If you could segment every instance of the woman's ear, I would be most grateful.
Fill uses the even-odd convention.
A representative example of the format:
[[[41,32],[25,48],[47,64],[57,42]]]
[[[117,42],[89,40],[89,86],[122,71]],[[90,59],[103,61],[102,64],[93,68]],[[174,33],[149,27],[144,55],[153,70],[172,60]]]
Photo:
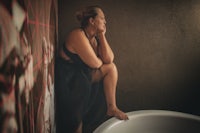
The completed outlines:
[[[94,18],[90,17],[92,18],[89,18],[89,23],[93,25],[94,25]]]

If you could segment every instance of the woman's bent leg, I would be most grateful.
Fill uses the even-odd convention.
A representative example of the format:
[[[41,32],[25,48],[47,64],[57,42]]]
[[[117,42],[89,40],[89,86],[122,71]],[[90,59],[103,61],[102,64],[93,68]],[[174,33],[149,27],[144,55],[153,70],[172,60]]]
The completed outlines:
[[[114,63],[109,63],[111,64],[106,64],[102,65],[102,67],[100,69],[102,74],[104,87],[104,91],[106,99],[107,105],[107,115],[112,116],[114,116],[118,118],[119,119],[123,120],[127,120],[128,118],[126,114],[120,110],[118,108],[116,104],[116,88],[118,77],[118,72],[116,67]]]

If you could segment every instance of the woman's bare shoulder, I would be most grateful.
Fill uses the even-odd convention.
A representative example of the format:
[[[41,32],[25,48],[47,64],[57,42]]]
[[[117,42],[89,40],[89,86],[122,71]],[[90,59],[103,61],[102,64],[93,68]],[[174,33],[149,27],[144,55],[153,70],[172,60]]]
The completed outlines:
[[[68,34],[65,41],[67,43],[71,43],[75,41],[76,43],[76,41],[81,39],[83,36],[83,30],[81,28],[77,28],[72,30],[71,30]]]
[[[77,28],[77,29],[72,30],[68,36],[66,40],[66,45],[67,43],[68,47],[73,47],[73,49],[76,49],[80,47],[82,48],[84,46],[88,47],[88,41],[83,30],[81,28]]]
[[[76,37],[81,35],[82,37],[83,33],[83,30],[80,28],[75,28],[77,29],[73,29],[69,34],[69,37],[73,37],[76,36]]]

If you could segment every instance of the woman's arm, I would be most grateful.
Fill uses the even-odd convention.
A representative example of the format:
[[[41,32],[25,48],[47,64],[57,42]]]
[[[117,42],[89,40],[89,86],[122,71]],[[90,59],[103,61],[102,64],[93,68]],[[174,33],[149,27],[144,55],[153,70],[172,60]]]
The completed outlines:
[[[105,36],[105,34],[106,33],[102,32],[98,34],[98,40],[100,44],[98,45],[98,49],[99,55],[103,62],[104,63],[106,64],[109,63],[113,62],[114,58],[114,55],[112,50],[109,45]]]
[[[83,31],[79,29],[72,31],[69,36],[66,42],[67,46],[68,49],[79,55],[79,56],[85,64],[86,64],[90,67],[93,68],[97,68],[101,67],[103,63],[100,58],[98,58],[90,44],[88,39],[86,37]]]

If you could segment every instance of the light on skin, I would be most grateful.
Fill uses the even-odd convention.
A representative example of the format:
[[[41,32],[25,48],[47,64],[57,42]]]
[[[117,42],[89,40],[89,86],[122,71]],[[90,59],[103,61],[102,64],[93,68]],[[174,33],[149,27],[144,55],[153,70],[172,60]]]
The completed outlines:
[[[66,48],[71,52],[78,55],[85,64],[94,69],[96,69],[100,70],[100,72],[92,74],[95,80],[98,81],[102,79],[103,79],[105,98],[106,96],[107,108],[107,115],[109,116],[113,116],[121,120],[128,120],[128,116],[116,106],[116,87],[118,78],[118,74],[116,66],[113,62],[114,58],[114,55],[112,50],[107,40],[105,35],[106,33],[106,23],[105,16],[102,10],[101,9],[97,9],[97,16],[93,18],[90,18],[89,21],[88,25],[83,29],[78,28],[78,29],[73,30],[69,35],[66,41]],[[77,132],[81,132],[82,128],[82,122],[77,130]],[[99,41],[98,45],[95,37],[97,37]],[[66,59],[68,58],[69,60],[69,57],[65,57]]]
[[[89,24],[85,29],[85,30],[90,41],[91,42],[93,42],[95,40],[95,36],[97,36],[99,40],[100,45],[98,47],[100,58],[103,64],[100,68],[103,74],[104,80],[104,90],[106,98],[108,111],[107,109],[107,115],[116,117],[119,119],[123,120],[127,120],[128,118],[126,114],[117,108],[116,103],[116,95],[115,97],[116,91],[116,87],[118,76],[117,68],[116,67],[114,63],[113,64],[114,56],[113,52],[111,49],[109,43],[108,43],[105,35],[106,31],[106,23],[105,16],[102,10],[101,9],[97,9],[97,11],[98,15],[94,18],[90,18],[89,20]]]

